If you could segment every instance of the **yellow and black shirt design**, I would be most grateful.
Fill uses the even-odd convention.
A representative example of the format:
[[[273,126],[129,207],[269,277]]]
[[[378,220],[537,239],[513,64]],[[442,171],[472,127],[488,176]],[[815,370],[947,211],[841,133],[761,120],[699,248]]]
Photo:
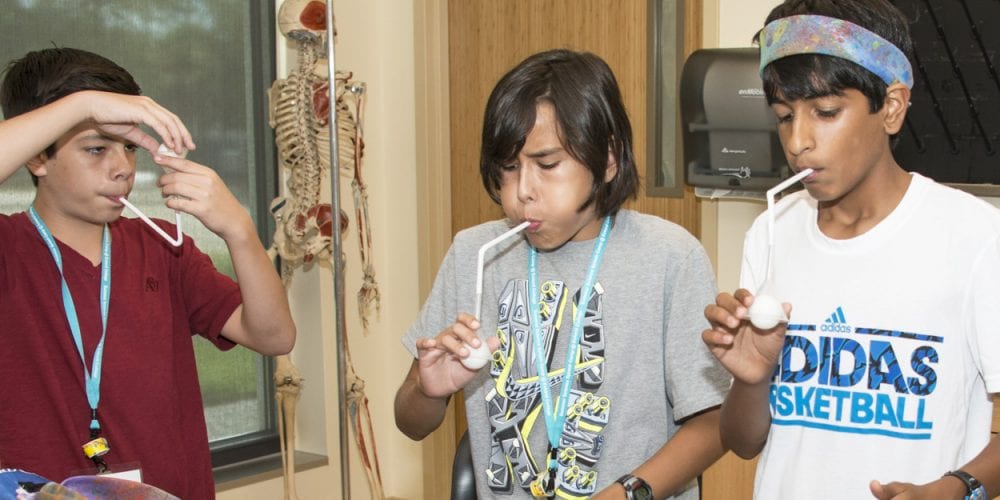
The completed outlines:
[[[564,373],[565,354],[555,355],[560,333],[569,336],[581,292],[572,295],[563,282],[547,281],[540,284],[541,301],[539,306],[545,359],[535,360],[528,305],[529,295],[526,280],[516,279],[508,282],[498,300],[498,325],[496,333],[502,343],[491,363],[490,372],[495,384],[485,399],[491,428],[492,446],[486,477],[490,489],[498,494],[513,494],[515,487],[529,491],[531,482],[546,468],[545,458],[549,450],[532,450],[528,436],[535,435],[531,442],[548,447],[536,364],[540,362],[546,365],[554,404],[559,395]],[[554,486],[556,496],[563,498],[585,498],[593,495],[597,482],[596,466],[604,446],[603,430],[608,421],[612,401],[598,393],[604,379],[603,288],[596,283],[588,304],[575,365],[574,379],[556,458],[558,464]],[[553,360],[560,364],[553,368]]]

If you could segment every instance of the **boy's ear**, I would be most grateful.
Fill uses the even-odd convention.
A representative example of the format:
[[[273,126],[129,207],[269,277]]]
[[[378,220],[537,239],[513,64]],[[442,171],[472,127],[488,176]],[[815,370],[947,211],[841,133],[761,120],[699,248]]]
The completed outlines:
[[[616,177],[618,168],[617,161],[610,145],[609,145],[607,165],[604,178],[604,183],[609,183]]]
[[[885,112],[884,126],[888,135],[894,135],[900,131],[904,123],[907,112],[910,104],[911,92],[910,88],[901,83],[894,83],[887,88],[884,110]]]
[[[30,173],[36,177],[42,177],[46,175],[47,171],[48,155],[44,152],[42,152],[28,160],[25,164],[26,168],[30,171]]]

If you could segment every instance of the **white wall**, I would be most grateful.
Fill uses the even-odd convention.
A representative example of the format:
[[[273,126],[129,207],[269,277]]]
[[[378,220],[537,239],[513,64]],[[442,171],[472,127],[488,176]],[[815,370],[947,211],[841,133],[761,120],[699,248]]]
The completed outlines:
[[[345,311],[354,368],[364,382],[371,412],[386,496],[410,498],[422,483],[421,468],[406,465],[421,459],[420,447],[403,436],[394,426],[392,402],[395,391],[412,359],[398,341],[419,309],[417,266],[416,169],[415,162],[414,3],[394,0],[336,0],[334,4],[338,34],[335,57],[337,69],[354,71],[354,80],[367,82],[364,128],[366,148],[362,173],[367,183],[376,275],[381,291],[381,316],[373,318],[369,335],[362,335],[356,297],[361,281],[356,220],[349,178],[341,177],[341,206],[350,215],[350,225],[342,240],[346,256]],[[329,267],[296,272],[290,295],[299,335],[292,357],[305,379],[298,414],[297,449],[329,456],[330,465],[297,474],[299,499],[340,499],[339,424],[333,280]],[[283,481],[279,478],[219,493],[218,499],[283,499]],[[351,499],[370,498],[368,485],[353,441],[349,442]],[[284,39],[279,36],[279,76],[296,66],[294,52],[285,52]]]

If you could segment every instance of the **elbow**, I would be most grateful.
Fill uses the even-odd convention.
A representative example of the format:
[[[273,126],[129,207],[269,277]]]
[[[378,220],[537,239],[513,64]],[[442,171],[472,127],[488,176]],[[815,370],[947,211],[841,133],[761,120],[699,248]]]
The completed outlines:
[[[276,349],[283,355],[291,352],[295,345],[297,335],[297,331],[293,323],[280,334],[280,340]]]
[[[427,435],[427,433],[416,432],[415,430],[408,428],[408,426],[397,417],[396,420],[396,425],[400,432],[410,439],[414,441],[422,441]]]
[[[424,427],[420,425],[415,419],[412,411],[407,411],[406,404],[401,401],[400,395],[398,392],[394,404],[394,419],[397,429],[408,438],[414,441],[421,441],[431,432]]]
[[[744,440],[736,439],[730,436],[722,434],[722,443],[725,449],[729,450],[742,459],[749,460],[755,458],[762,450],[767,441],[753,442],[748,442]]]
[[[760,448],[751,449],[747,448],[739,449],[741,448],[731,448],[734,454],[735,454],[742,459],[746,460],[750,460],[756,457],[760,453]]]
[[[271,336],[271,342],[259,352],[262,354],[270,356],[276,356],[289,354],[294,347],[296,341],[297,333],[294,322],[280,329]]]
[[[297,337],[297,330],[294,323],[290,322],[288,326],[285,330],[282,336],[283,341],[281,347],[284,350],[283,354],[287,354],[291,352],[295,345]]]

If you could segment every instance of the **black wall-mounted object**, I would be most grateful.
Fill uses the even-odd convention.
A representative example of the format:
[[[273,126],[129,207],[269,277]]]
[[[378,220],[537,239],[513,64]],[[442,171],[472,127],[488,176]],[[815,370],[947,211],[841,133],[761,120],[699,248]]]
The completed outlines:
[[[765,191],[787,176],[788,170],[776,132],[776,119],[766,103],[758,73],[759,57],[757,48],[703,49],[696,51],[689,56],[682,70],[680,90],[683,155],[686,182],[692,186],[749,191]]]

